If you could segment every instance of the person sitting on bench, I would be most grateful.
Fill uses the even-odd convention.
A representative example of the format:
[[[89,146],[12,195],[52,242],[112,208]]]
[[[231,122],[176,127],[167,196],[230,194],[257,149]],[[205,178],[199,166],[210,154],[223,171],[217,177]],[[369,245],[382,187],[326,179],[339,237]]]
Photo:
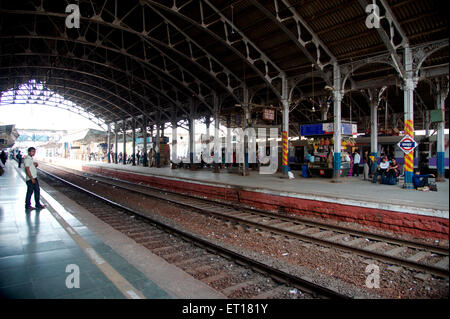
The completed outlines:
[[[384,175],[389,167],[390,164],[389,163],[387,160],[387,156],[383,156],[385,157],[382,157],[381,162],[380,162],[376,171],[374,174],[372,182],[375,183],[377,182],[378,176],[382,176],[382,180],[384,177]]]

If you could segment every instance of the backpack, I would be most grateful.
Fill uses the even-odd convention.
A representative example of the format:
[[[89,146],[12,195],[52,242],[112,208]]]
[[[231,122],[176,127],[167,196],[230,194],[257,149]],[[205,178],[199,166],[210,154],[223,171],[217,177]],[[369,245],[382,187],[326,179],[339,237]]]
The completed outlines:
[[[435,182],[429,182],[429,187],[430,191],[437,191],[437,186]]]
[[[382,184],[391,185],[396,185],[397,183],[397,178],[391,175],[387,176],[386,175],[384,179],[382,179]]]

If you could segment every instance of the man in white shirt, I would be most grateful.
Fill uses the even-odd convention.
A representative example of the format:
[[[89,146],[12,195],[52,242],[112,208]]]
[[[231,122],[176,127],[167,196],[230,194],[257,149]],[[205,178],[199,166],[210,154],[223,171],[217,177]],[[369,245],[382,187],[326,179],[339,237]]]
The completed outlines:
[[[378,176],[381,175],[383,179],[383,177],[389,167],[389,161],[387,160],[387,156],[383,156],[385,157],[382,157],[381,161],[378,166],[377,170],[374,175],[373,178],[373,183],[376,183],[377,181]]]
[[[25,168],[27,189],[25,204],[25,208],[27,212],[34,209],[41,209],[45,208],[45,205],[40,204],[40,189],[37,177],[37,169],[38,163],[34,163],[33,157],[36,151],[34,147],[30,147],[28,150],[28,156],[24,160],[24,164]],[[34,196],[36,208],[31,206],[31,197],[34,192]]]
[[[359,166],[361,158],[360,157],[358,150],[355,150],[354,157],[353,170],[352,175],[353,177],[356,173],[356,176],[360,177],[359,176]]]

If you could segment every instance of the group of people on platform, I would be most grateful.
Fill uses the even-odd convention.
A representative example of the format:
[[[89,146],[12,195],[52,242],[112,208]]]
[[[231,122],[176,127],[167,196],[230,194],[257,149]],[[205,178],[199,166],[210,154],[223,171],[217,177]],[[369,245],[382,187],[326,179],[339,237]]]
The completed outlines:
[[[400,171],[399,166],[396,159],[394,158],[389,159],[388,156],[383,155],[374,172],[372,178],[372,183],[378,183],[378,178],[380,175],[380,184],[395,185],[398,183],[398,179],[400,175]],[[418,170],[416,170],[413,176],[413,180],[412,181],[415,189],[421,188],[430,185],[428,179],[428,178],[436,176],[433,174],[423,174]],[[366,151],[363,158],[364,164],[364,180],[368,180],[370,176],[369,173],[373,163],[367,151]],[[357,157],[355,157],[356,162]]]
[[[20,168],[22,163],[23,163],[23,158],[20,150],[18,150],[16,155],[14,155],[14,151],[12,150],[11,149],[9,156],[9,157],[11,160],[15,157],[18,163],[18,167]],[[0,153],[0,167],[2,167],[2,169],[5,169],[6,162],[8,158],[8,156],[7,152],[4,151],[6,150],[2,150]]]
[[[380,184],[396,185],[398,181],[398,178],[400,174],[399,166],[395,158],[390,159],[386,156],[382,156],[380,162],[377,166],[373,174],[372,182],[377,184],[378,176],[381,176]]]
[[[363,180],[372,181],[372,183],[377,183],[379,179],[381,184],[392,185],[396,185],[398,182],[400,174],[400,170],[398,162],[393,156],[390,158],[386,155],[382,155],[379,163],[375,166],[373,162],[373,157],[370,156],[368,151],[365,151],[362,158],[363,168]],[[413,176],[413,183],[415,189],[429,186],[428,178],[436,176],[433,174],[423,174],[417,169]],[[352,169],[349,176],[359,176],[361,158],[357,149],[350,156],[351,167]]]
[[[157,166],[156,159],[156,153],[155,149],[151,148],[147,151],[147,166],[144,162],[144,152],[140,150],[136,153],[136,162],[135,160],[136,165],[141,165],[151,167],[155,167]],[[123,163],[124,159],[123,153],[119,152],[117,155],[117,163]],[[133,154],[126,156],[126,164],[132,164],[133,162]],[[110,154],[111,159],[111,163],[115,161],[115,154],[112,150]]]

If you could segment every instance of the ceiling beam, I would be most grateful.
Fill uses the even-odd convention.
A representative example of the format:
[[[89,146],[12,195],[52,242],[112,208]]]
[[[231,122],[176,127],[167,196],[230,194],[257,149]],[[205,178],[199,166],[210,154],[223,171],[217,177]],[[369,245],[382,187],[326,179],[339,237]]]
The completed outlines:
[[[396,67],[397,71],[404,80],[407,76],[405,66],[402,60],[397,51],[398,49],[402,48],[406,48],[409,44],[406,34],[403,30],[401,26],[394,15],[389,6],[384,0],[374,0],[374,4],[379,7],[383,7],[386,14],[378,19],[385,19],[388,21],[389,29],[389,34],[383,27],[382,29],[381,22],[379,27],[374,26],[376,30],[386,47],[390,53],[393,61]],[[358,0],[364,11],[371,4],[366,0]],[[398,44],[393,43],[396,31],[400,36],[402,41]]]

